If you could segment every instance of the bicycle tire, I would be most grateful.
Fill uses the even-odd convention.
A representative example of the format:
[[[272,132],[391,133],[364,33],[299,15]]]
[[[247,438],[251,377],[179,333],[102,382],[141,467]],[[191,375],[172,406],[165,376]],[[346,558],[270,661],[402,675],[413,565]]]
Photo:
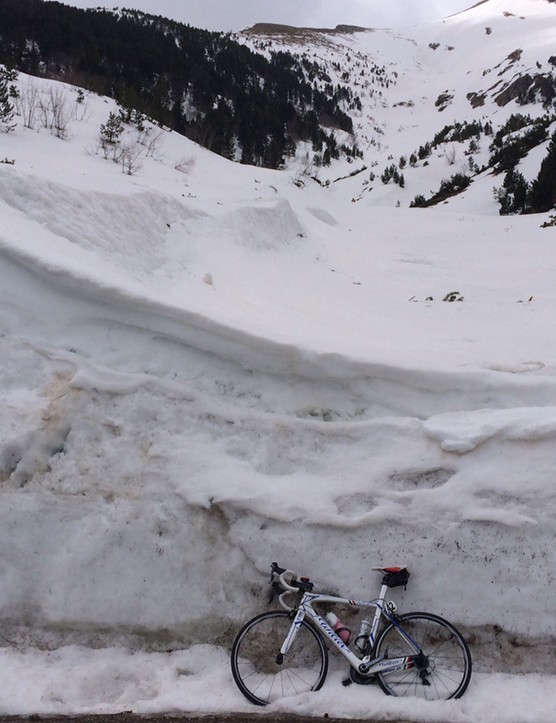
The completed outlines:
[[[302,621],[296,637],[289,651],[280,664],[277,657],[292,623],[292,619],[287,611],[271,611],[260,614],[245,624],[236,636],[231,653],[231,667],[234,680],[243,695],[253,703],[262,707],[283,697],[320,689],[324,682],[328,671],[328,651],[320,634],[307,621]]]
[[[383,656],[392,658],[415,654],[397,628],[399,624],[418,645],[426,658],[426,665],[414,667],[410,669],[388,673],[377,673],[377,681],[384,692],[395,697],[414,696],[428,700],[460,698],[466,690],[470,680],[472,669],[472,661],[469,649],[461,634],[451,623],[436,615],[420,612],[415,612],[399,616],[396,623],[391,623],[381,634],[376,644],[375,657]]]

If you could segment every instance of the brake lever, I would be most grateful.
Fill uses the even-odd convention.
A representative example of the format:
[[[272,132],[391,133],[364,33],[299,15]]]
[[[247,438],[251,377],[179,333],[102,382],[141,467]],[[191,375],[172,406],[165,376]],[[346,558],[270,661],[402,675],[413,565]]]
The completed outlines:
[[[272,562],[271,565],[271,569],[270,580],[271,584],[274,580],[274,576],[275,574],[279,575],[286,571],[287,568],[281,568],[276,562]]]
[[[271,572],[269,582],[271,586],[268,597],[268,604],[272,603],[275,597],[281,595],[284,591],[280,583],[275,576],[278,576],[284,572],[288,568],[282,568],[275,562],[271,562]]]

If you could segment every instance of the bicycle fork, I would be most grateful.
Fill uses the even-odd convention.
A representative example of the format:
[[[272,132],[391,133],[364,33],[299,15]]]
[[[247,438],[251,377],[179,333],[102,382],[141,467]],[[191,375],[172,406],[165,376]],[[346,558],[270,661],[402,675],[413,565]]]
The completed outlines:
[[[283,662],[284,656],[288,653],[299,631],[305,616],[305,611],[300,607],[297,611],[286,637],[276,658],[276,663],[280,666]]]

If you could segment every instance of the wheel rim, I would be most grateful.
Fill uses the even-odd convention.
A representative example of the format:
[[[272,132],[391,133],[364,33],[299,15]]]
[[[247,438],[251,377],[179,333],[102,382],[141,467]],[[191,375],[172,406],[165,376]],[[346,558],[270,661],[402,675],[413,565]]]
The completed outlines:
[[[470,654],[465,643],[456,629],[447,622],[433,616],[415,615],[402,616],[401,624],[404,629],[421,648],[425,657],[425,664],[407,670],[378,675],[380,685],[389,694],[401,697],[412,696],[428,700],[459,698],[467,687],[471,672]],[[407,644],[394,625],[385,631],[377,647],[377,654],[383,654],[390,658],[400,657],[411,654]]]
[[[278,612],[261,616],[250,623],[239,633],[232,651],[232,669],[235,680],[241,690],[251,701],[261,705],[265,705],[286,696],[296,695],[313,690],[317,690],[323,683],[326,672],[326,651],[317,633],[306,623],[302,623],[296,638],[288,654],[279,662],[280,648],[291,625],[291,621],[287,613]]]

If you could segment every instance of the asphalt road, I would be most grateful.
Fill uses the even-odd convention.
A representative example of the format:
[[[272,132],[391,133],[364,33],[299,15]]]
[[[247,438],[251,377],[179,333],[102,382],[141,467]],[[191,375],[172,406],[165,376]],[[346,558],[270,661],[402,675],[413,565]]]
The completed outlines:
[[[124,713],[115,715],[52,716],[6,716],[0,718],[0,723],[114,723],[256,723],[260,721],[267,723],[320,723],[326,721],[326,723],[350,723],[344,719],[316,717],[301,717],[281,714],[276,716],[261,714],[236,714],[201,715],[191,714],[171,716],[158,715],[152,716],[143,716],[130,713]]]

